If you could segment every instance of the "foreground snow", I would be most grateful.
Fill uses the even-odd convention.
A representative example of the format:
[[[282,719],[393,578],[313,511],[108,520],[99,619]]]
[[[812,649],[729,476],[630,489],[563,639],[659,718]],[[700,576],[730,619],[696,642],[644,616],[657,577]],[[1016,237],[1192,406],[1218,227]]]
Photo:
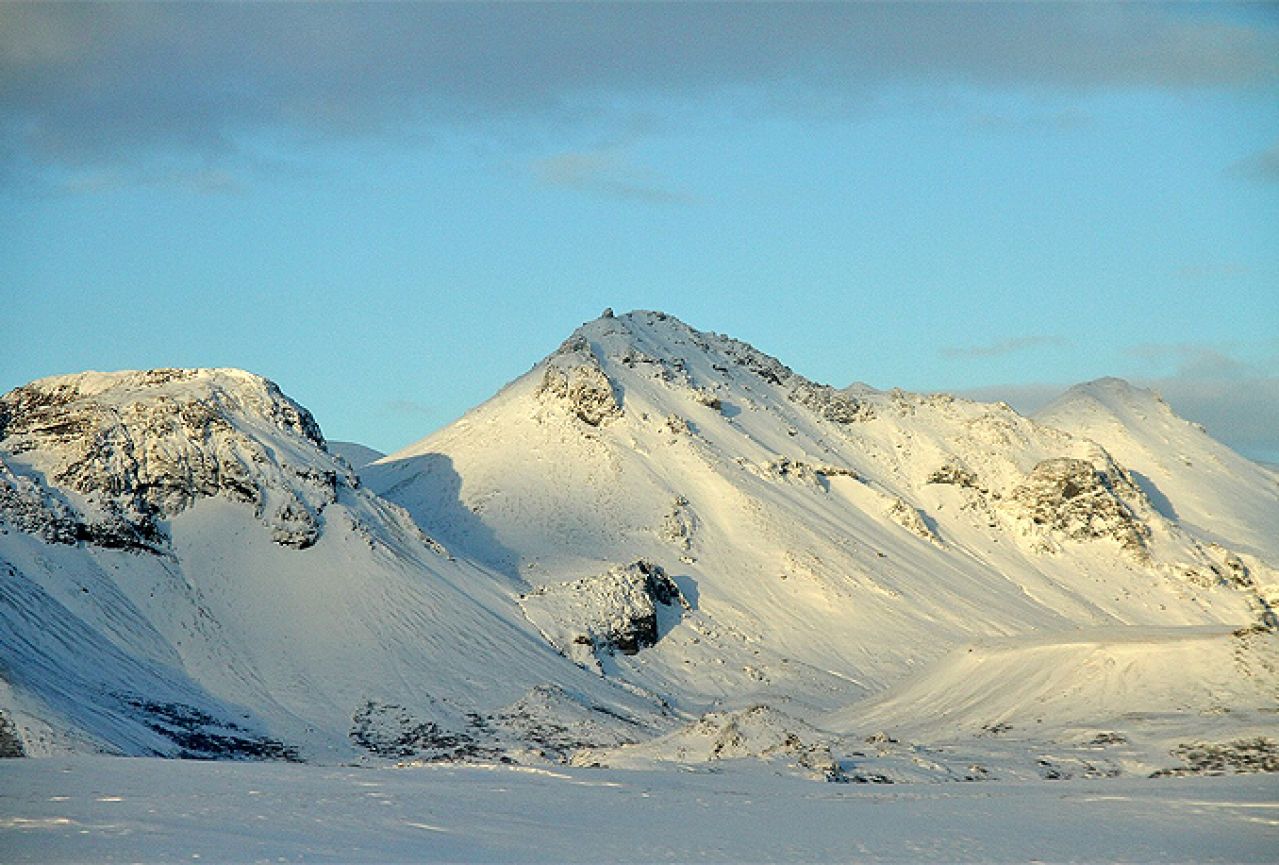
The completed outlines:
[[[774,775],[758,766],[727,764],[718,771],[657,772],[435,765],[395,769],[75,757],[0,762],[0,849],[6,862],[113,861],[808,861],[1272,861],[1279,836],[1279,778],[1274,775],[1059,782],[873,785],[829,785]]]

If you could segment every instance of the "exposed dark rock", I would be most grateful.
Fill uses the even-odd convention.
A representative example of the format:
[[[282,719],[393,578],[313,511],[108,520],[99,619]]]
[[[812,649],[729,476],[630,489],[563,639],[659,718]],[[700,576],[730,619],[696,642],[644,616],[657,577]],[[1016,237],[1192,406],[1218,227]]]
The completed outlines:
[[[674,611],[689,608],[678,587],[660,566],[641,560],[625,567],[616,567],[600,575],[543,586],[521,597],[520,604],[527,618],[564,654],[585,663],[586,657],[579,657],[584,649],[589,655],[618,651],[630,655],[656,643],[659,637],[659,607]]]
[[[1215,775],[1272,772],[1279,772],[1279,742],[1264,736],[1253,739],[1248,739],[1217,743],[1203,743],[1183,744],[1172,750],[1172,755],[1182,760],[1185,766],[1160,770],[1152,774],[1153,777],[1196,775]]]
[[[791,400],[812,410],[825,419],[842,424],[849,424],[873,419],[875,414],[872,406],[826,385],[820,385],[796,375],[797,382],[788,395]]]
[[[0,759],[13,758],[20,758],[26,756],[24,746],[16,727],[9,718],[6,712],[0,709]]]
[[[659,531],[660,537],[685,552],[690,550],[698,525],[698,520],[687,499],[682,496],[676,496],[672,502],[671,509],[664,518]]]
[[[301,762],[297,749],[269,737],[256,735],[236,723],[218,719],[192,706],[174,702],[158,702],[139,697],[126,697],[121,699],[129,708],[142,713],[142,721],[149,728],[174,742],[180,749],[177,754],[167,755],[187,759],[221,759],[282,760],[292,762]]]
[[[324,440],[312,416],[267,380],[235,370],[167,370],[74,376],[40,380],[0,397],[0,455],[10,455],[0,470],[0,520],[55,543],[86,543],[112,548],[157,552],[167,545],[165,522],[203,498],[220,495],[252,506],[280,544],[301,549],[314,543],[321,530],[320,512],[337,498],[338,486],[357,484],[353,473],[288,464],[257,435],[240,427],[272,430],[322,459]],[[29,453],[37,460],[26,466]]]
[[[916,536],[933,544],[941,545],[942,542],[930,526],[925,516],[918,510],[899,498],[893,498],[884,512],[886,516]]]
[[[1140,555],[1145,554],[1145,542],[1150,532],[1118,494],[1121,489],[1129,495],[1138,495],[1132,485],[1115,472],[1100,472],[1088,461],[1070,458],[1055,458],[1041,461],[1009,496],[1008,506],[1022,519],[1048,539],[1054,536],[1076,541],[1111,539],[1130,552]]]
[[[583,422],[591,426],[599,426],[622,413],[622,408],[611,382],[601,367],[587,340],[580,336],[569,340],[552,356],[546,367],[539,393],[565,403],[571,412]]]
[[[933,484],[943,484],[975,489],[979,486],[977,476],[958,463],[949,462],[930,473],[926,479],[926,483]]]
[[[475,744],[472,737],[464,733],[442,729],[436,722],[415,719],[404,706],[368,701],[352,715],[352,724],[349,735],[352,742],[377,756],[392,758],[412,757],[434,759],[457,759]]]

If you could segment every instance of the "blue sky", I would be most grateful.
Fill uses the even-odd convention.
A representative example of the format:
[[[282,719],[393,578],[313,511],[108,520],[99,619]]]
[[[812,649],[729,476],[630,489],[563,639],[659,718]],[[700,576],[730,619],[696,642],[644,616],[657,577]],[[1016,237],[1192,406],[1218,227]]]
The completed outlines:
[[[267,375],[314,412],[329,436],[393,450],[443,425],[517,376],[605,307],[665,309],[697,327],[741,337],[820,382],[971,392],[1031,408],[1071,383],[1111,374],[1158,387],[1175,407],[1248,455],[1279,462],[1279,7],[1272,5],[694,5],[92,5],[4,3],[0,18],[0,390],[63,371],[164,366],[238,366]]]

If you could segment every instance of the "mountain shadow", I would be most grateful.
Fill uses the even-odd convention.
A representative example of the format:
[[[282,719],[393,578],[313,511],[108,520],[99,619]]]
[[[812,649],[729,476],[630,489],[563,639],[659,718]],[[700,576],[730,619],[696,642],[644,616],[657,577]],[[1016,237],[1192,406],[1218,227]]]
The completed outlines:
[[[453,554],[471,559],[520,582],[517,554],[501,543],[493,531],[461,498],[462,479],[449,456],[439,453],[429,453],[390,462],[370,465],[361,470],[362,479],[370,489],[404,507],[427,535],[439,541]]]

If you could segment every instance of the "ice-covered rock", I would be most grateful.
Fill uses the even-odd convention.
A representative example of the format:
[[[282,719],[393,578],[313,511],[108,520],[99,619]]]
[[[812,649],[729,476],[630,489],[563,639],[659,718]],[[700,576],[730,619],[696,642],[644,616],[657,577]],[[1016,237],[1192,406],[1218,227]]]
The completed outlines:
[[[941,542],[920,511],[899,498],[891,499],[884,513],[896,523],[920,538],[935,544],[940,544]]]
[[[583,338],[575,338],[566,342],[547,363],[544,373],[540,393],[565,405],[572,414],[588,425],[596,427],[621,414],[622,408],[611,383],[594,354],[588,341]]]

